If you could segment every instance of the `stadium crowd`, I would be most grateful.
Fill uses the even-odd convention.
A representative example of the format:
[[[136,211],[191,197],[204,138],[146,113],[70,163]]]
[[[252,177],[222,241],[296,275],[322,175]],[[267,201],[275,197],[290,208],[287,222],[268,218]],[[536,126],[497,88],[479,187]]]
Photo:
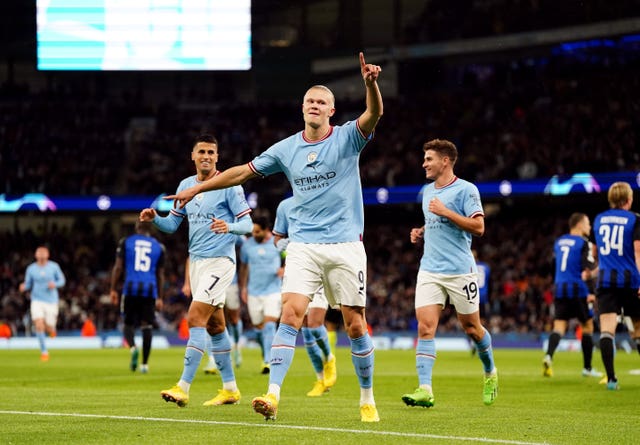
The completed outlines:
[[[637,14],[638,2],[634,0],[623,0],[612,3],[600,0],[567,0],[560,2],[549,0],[475,0],[471,1],[455,0],[432,0],[425,3],[424,8],[403,31],[403,41],[410,43],[423,43],[450,40],[497,36],[514,33],[590,24],[598,22],[624,19]]]
[[[424,75],[428,87],[400,91],[397,97],[385,97],[385,113],[377,128],[375,139],[364,150],[360,164],[363,187],[423,184],[422,143],[437,136],[455,141],[463,160],[456,168],[457,175],[472,182],[502,179],[524,179],[579,172],[640,171],[639,133],[640,129],[640,81],[637,52],[597,52],[523,57],[514,60],[460,64],[430,61],[435,66],[424,71],[425,61],[399,67],[404,84],[413,85]],[[201,132],[212,131],[220,142],[220,168],[246,162],[268,146],[301,128],[298,101],[264,100],[254,103],[215,101],[187,88],[170,99],[157,101],[149,90],[114,91],[100,76],[89,78],[59,75],[41,89],[12,83],[0,86],[0,191],[8,196],[31,192],[61,195],[129,194],[150,195],[173,192],[180,179],[191,174],[193,165],[188,155],[192,139]],[[17,334],[28,330],[28,301],[16,290],[39,242],[46,243],[67,276],[59,320],[59,330],[79,329],[86,317],[93,317],[99,330],[115,329],[119,311],[109,303],[109,277],[118,237],[126,235],[116,216],[99,228],[81,215],[71,227],[57,225],[54,218],[44,219],[40,229],[26,229],[4,223],[0,233],[0,321],[6,320]],[[518,214],[528,206],[525,202],[507,214],[488,215],[485,237],[475,240],[474,247],[492,269],[490,310],[486,321],[492,332],[541,333],[549,327],[552,295],[552,240],[565,231],[568,213],[585,209],[565,208],[550,214]],[[368,321],[376,332],[416,329],[413,302],[414,285],[421,251],[409,243],[409,230],[421,224],[419,207],[412,206],[413,218],[375,217],[366,219],[364,239],[369,258]],[[542,27],[536,17],[549,17],[548,8],[561,8],[557,2],[518,2],[520,14],[510,14],[507,1],[476,1],[468,15],[459,14],[464,2],[430,1],[411,38],[413,42],[496,34]],[[168,248],[165,309],[159,318],[160,327],[175,330],[189,303],[181,292],[187,238],[158,235]],[[272,217],[278,202],[288,194],[288,185],[282,176],[246,183],[245,192],[260,194],[259,205]],[[469,26],[436,28],[428,9],[436,6],[456,19],[483,13],[500,16],[492,21],[464,20]],[[578,8],[584,15],[578,22],[587,23],[604,8],[610,18],[623,18],[634,1],[605,4],[595,1],[592,9]],[[362,102],[338,98],[334,124],[353,118],[362,107]],[[452,313],[445,312],[440,331],[458,330]],[[559,25],[572,25],[575,14],[553,14]],[[476,30],[472,23],[489,23],[492,29]]]
[[[79,330],[86,319],[91,316],[99,331],[117,329],[119,308],[112,306],[109,297],[109,276],[114,261],[117,238],[114,234],[120,229],[132,231],[131,227],[119,227],[119,221],[106,222],[102,227],[95,227],[85,217],[78,217],[73,226],[62,228],[50,222],[34,230],[13,229],[0,232],[0,306],[2,310],[0,317],[10,324],[15,334],[23,334],[29,330],[28,299],[17,291],[25,269],[33,259],[33,252],[38,243],[45,243],[50,247],[52,258],[59,263],[67,278],[67,284],[61,291],[61,306],[58,330]],[[493,333],[518,333],[538,335],[544,332],[552,320],[550,309],[553,275],[552,247],[554,238],[566,230],[566,217],[529,216],[520,218],[514,214],[501,217],[488,217],[486,235],[473,243],[480,257],[492,267],[490,309],[486,317],[487,323]],[[420,211],[416,206],[413,218],[406,216],[406,221],[386,221],[378,216],[366,226],[364,239],[369,261],[367,318],[375,333],[416,330],[413,295],[421,248],[409,243],[409,229],[420,224]],[[186,235],[173,237],[155,232],[167,247],[165,306],[158,318],[158,328],[176,331],[190,301],[181,292],[184,274],[183,267],[186,256]],[[439,330],[443,332],[458,332],[459,328],[453,312],[445,311]],[[250,325],[244,309],[245,322]]]
[[[376,139],[362,154],[361,174],[364,187],[416,184],[423,182],[422,170],[415,167],[423,142],[431,138],[445,136],[456,143],[465,160],[457,168],[460,176],[475,182],[503,179],[524,179],[585,171],[594,172],[634,171],[640,168],[640,155],[636,149],[640,128],[639,116],[640,78],[637,74],[637,60],[618,65],[613,61],[575,65],[555,59],[535,65],[490,66],[488,74],[473,65],[447,73],[461,78],[457,86],[441,90],[434,88],[385,100],[385,115],[378,128]],[[0,92],[0,176],[3,193],[45,192],[50,195],[73,194],[148,194],[171,193],[179,179],[188,175],[191,167],[188,150],[191,140],[202,131],[212,131],[220,141],[222,168],[246,161],[285,135],[295,132],[299,125],[296,102],[261,102],[257,104],[223,103],[189,103],[190,97],[156,105],[132,94],[117,98],[92,94],[83,83],[37,93],[16,90]],[[287,192],[287,183],[281,178],[248,184],[245,190],[261,192],[271,207]],[[339,99],[334,122],[342,122],[353,117],[362,104]]]

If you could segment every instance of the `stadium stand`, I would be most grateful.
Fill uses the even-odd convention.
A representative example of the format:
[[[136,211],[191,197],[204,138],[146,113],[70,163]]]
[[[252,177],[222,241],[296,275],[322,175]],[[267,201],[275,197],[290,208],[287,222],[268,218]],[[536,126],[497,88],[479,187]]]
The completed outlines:
[[[488,54],[401,60],[397,62],[398,93],[385,98],[385,112],[373,142],[362,152],[361,175],[364,187],[422,184],[422,143],[436,136],[455,141],[465,161],[455,168],[460,177],[473,181],[534,178],[585,171],[594,172],[640,171],[640,112],[640,39],[613,35],[574,46],[556,45],[529,48],[516,54],[495,51]],[[33,56],[32,46],[7,43],[0,50],[5,69],[0,77],[0,194],[16,195],[40,191],[52,195],[147,194],[172,193],[180,179],[190,174],[189,144],[198,132],[213,131],[220,141],[221,167],[247,161],[275,141],[300,129],[297,99],[260,97],[239,101],[225,93],[200,94],[196,75],[171,76],[149,73],[149,86],[136,74],[98,74],[87,76],[65,73],[37,73],[20,80],[11,71]],[[93,313],[98,330],[116,329],[118,311],[108,303],[108,275],[114,257],[115,242],[126,230],[117,213],[97,221],[84,215],[45,215],[30,212],[20,215],[0,215],[0,319],[8,321],[16,335],[29,330],[28,304],[16,290],[36,244],[46,242],[67,276],[59,322],[60,331],[79,329],[86,314]],[[487,216],[487,233],[473,245],[492,269],[491,310],[487,317],[492,332],[542,333],[550,322],[551,254],[553,239],[564,230],[567,213],[580,210],[592,215],[606,206],[606,199],[598,197],[559,201],[550,207],[536,200],[489,200],[485,203],[498,210]],[[432,0],[411,19],[396,27],[389,45],[412,45],[478,37],[488,37],[634,18],[640,10],[638,1],[522,1],[490,0],[469,2]],[[420,211],[414,204],[391,208],[367,209],[365,242],[369,258],[369,304],[367,318],[376,332],[414,330],[413,288],[420,252],[408,242],[409,228],[420,225]],[[188,301],[180,293],[185,251],[184,237],[162,237],[168,251],[167,304],[159,322],[161,328],[176,330]],[[281,177],[247,183],[245,190],[261,194],[260,207],[272,213],[289,188]],[[335,124],[354,117],[363,104],[338,96]],[[22,17],[2,28],[17,41],[32,41],[21,25],[27,20]],[[327,55],[345,53],[331,37],[320,44]],[[281,53],[258,40],[256,60]],[[445,311],[439,330],[456,331],[455,317]],[[314,44],[307,29],[298,29],[295,44]],[[289,8],[311,8],[323,2],[279,2]],[[273,26],[274,15],[265,13],[256,26]],[[10,10],[10,2],[3,4],[4,12],[30,14],[26,7]],[[338,20],[335,37],[345,33],[350,23]],[[20,223],[26,219],[35,220],[26,228]],[[324,75],[313,81],[331,83]]]

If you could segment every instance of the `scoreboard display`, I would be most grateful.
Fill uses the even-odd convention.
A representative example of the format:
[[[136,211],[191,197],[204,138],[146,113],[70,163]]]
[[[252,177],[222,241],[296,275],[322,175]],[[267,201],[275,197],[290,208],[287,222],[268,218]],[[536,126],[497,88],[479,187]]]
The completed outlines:
[[[251,0],[37,0],[37,66],[39,70],[172,71],[241,71],[251,69]]]

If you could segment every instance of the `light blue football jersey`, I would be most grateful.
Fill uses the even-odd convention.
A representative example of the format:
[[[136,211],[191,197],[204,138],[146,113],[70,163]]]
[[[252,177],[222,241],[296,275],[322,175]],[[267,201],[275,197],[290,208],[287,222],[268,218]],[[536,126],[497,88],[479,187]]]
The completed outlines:
[[[236,235],[235,245],[234,249],[237,251],[241,248],[246,238],[242,235]],[[238,276],[237,269],[235,273],[232,280],[231,285],[237,285],[238,283]]]
[[[274,234],[282,237],[287,238],[289,231],[289,216],[294,205],[294,200],[292,196],[281,201],[277,208],[275,221],[273,231]]]
[[[32,301],[37,301],[54,304],[58,304],[59,296],[58,288],[65,285],[66,279],[58,263],[49,260],[43,267],[36,262],[30,264],[27,268],[25,274],[25,281],[26,290],[30,291],[30,297]],[[49,282],[55,283],[56,288],[50,289],[48,286]]]
[[[267,176],[280,172],[286,175],[292,187],[294,203],[289,216],[289,237],[292,241],[306,243],[332,243],[361,241],[364,227],[364,215],[362,191],[359,169],[359,156],[365,145],[374,136],[365,137],[358,126],[357,121],[350,121],[341,126],[333,126],[326,136],[318,141],[308,141],[301,131],[273,145],[249,163],[249,167],[259,176]]]
[[[429,202],[436,197],[448,208],[466,217],[473,217],[477,215],[484,215],[479,192],[476,185],[456,177],[452,182],[442,188],[436,188],[434,183],[427,185],[424,190],[422,206],[425,218],[424,251],[420,264],[420,269],[429,272],[456,275],[477,272],[477,267],[471,251],[472,235],[468,232],[461,229],[446,218],[431,213],[428,209]]]
[[[272,239],[266,239],[261,243],[257,243],[254,238],[248,238],[243,244],[240,255],[241,261],[247,265],[249,269],[248,284],[247,286],[249,295],[254,296],[264,296],[272,294],[280,293],[282,282],[281,278],[276,274],[281,266],[281,256]]]
[[[238,236],[232,233],[218,234],[213,232],[210,228],[213,218],[220,219],[230,223],[250,213],[251,209],[246,200],[243,188],[240,185],[223,189],[204,192],[197,195],[182,209],[172,208],[169,214],[164,217],[156,216],[153,221],[154,225],[164,232],[171,233],[175,232],[184,219],[188,218],[189,228],[189,254],[192,261],[209,258],[222,257],[229,257],[235,264],[236,258],[235,245]],[[182,180],[177,189],[176,193],[200,183],[195,175]]]

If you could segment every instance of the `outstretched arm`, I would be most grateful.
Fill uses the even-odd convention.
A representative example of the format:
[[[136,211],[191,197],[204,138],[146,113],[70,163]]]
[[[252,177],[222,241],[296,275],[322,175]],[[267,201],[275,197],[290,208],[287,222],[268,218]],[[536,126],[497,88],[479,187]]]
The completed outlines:
[[[383,103],[380,91],[378,87],[377,80],[381,71],[381,67],[377,65],[366,64],[363,53],[359,53],[361,71],[363,79],[365,83],[366,91],[366,109],[358,119],[358,123],[361,130],[368,137],[374,130],[376,125],[383,113]]]
[[[200,193],[212,190],[216,190],[242,184],[248,180],[258,175],[251,170],[247,164],[243,164],[232,167],[206,181],[181,191],[173,195],[168,195],[163,198],[169,200],[174,200],[174,207],[177,203],[181,209],[195,196]]]

